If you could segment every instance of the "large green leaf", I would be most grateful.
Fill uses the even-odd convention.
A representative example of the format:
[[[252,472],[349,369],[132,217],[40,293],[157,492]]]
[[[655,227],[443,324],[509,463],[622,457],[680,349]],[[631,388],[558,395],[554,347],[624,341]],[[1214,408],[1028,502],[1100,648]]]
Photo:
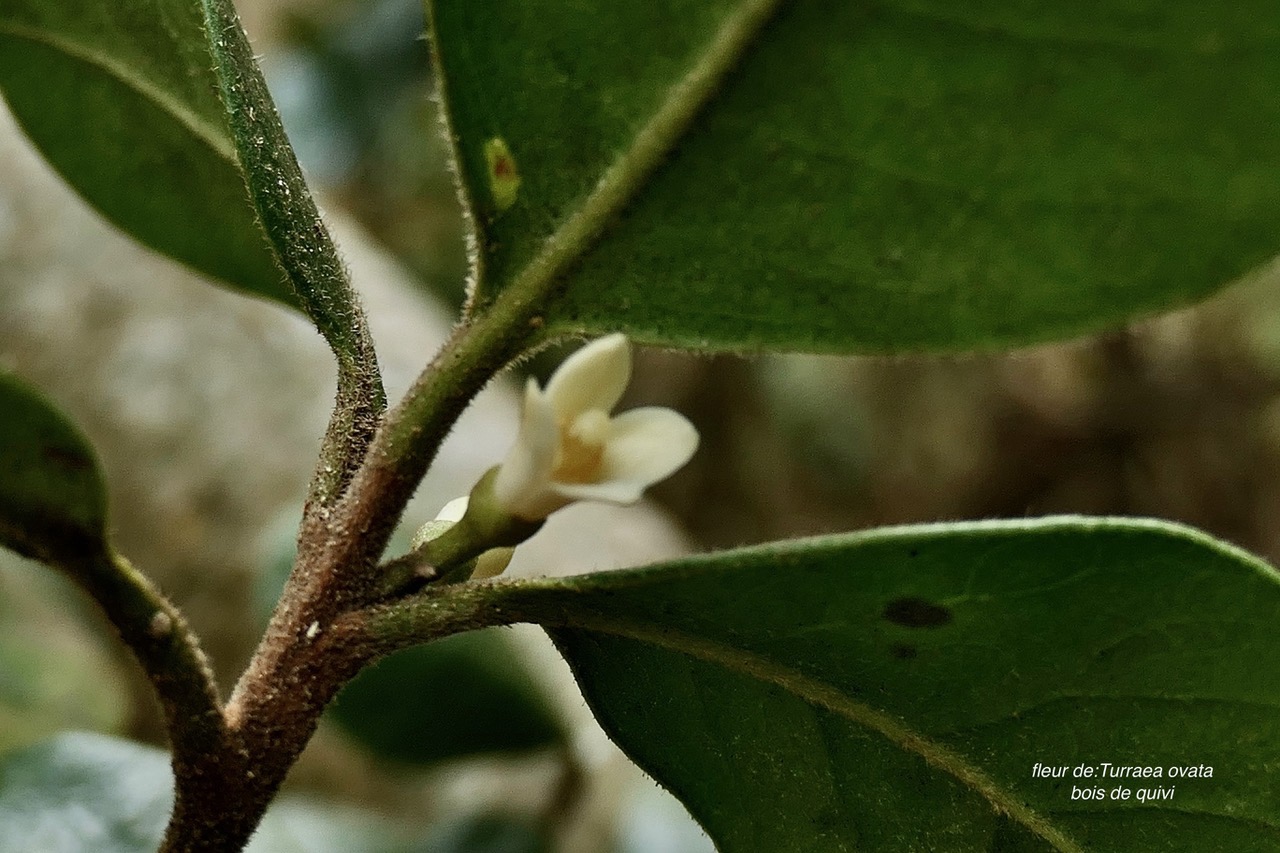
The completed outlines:
[[[86,3],[63,0],[0,0],[0,88],[25,131],[62,176],[113,223],[144,243],[222,281],[249,292],[295,305],[295,300],[273,258],[250,205],[217,90],[197,4],[183,0],[118,0],[108,3]]]
[[[906,0],[866,3],[764,0],[628,0],[623,3],[430,0],[436,50],[463,179],[478,229],[481,295],[527,285],[533,298],[564,294],[539,305],[551,330],[625,330],[644,341],[722,348],[765,346],[827,351],[988,346],[1046,338],[1097,327],[1202,296],[1280,249],[1274,224],[1280,214],[1280,59],[1280,5],[1264,0],[1209,5],[1189,0],[1100,0],[1031,4]]]
[[[1197,533],[1158,522],[1065,520],[903,528],[725,553],[644,570],[479,589],[503,620],[540,622],[549,626],[604,727],[642,766],[683,800],[724,852],[859,851],[1273,851],[1280,848],[1280,666],[1280,577],[1266,565]],[[1098,768],[1105,762],[1119,766],[1212,766],[1213,778],[1083,779],[1070,775],[1078,764]],[[1130,788],[1128,801],[1073,799],[1073,787]],[[1138,803],[1137,790],[1174,788],[1172,799]],[[1036,763],[1068,768],[1066,778],[1033,778]]]
[[[0,546],[8,547],[23,555],[52,563],[79,562],[105,553],[106,492],[95,455],[85,438],[66,418],[36,392],[12,377],[0,372],[0,490]]]

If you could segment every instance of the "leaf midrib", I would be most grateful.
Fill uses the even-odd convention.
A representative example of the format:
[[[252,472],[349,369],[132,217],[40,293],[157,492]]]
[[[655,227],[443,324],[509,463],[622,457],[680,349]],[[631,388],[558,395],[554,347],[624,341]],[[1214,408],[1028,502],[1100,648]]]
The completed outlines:
[[[563,220],[542,245],[541,250],[504,287],[500,295],[520,301],[538,302],[550,298],[571,267],[597,243],[610,223],[629,206],[723,88],[723,84],[785,0],[745,0],[724,19],[710,40],[693,56],[684,75],[672,84],[630,143],[601,173],[594,187],[578,207]],[[487,284],[483,279],[482,251],[472,258],[472,274],[478,292],[485,293]],[[469,199],[471,188],[467,188],[462,197],[469,219],[477,221]],[[458,160],[456,145],[452,151]],[[458,174],[466,174],[459,165]]]
[[[644,623],[605,617],[571,607],[552,613],[527,614],[526,618],[546,627],[588,631],[631,640],[691,657],[780,688],[810,704],[828,711],[878,734],[903,750],[916,755],[932,767],[949,775],[986,800],[995,810],[1021,825],[1063,853],[1083,853],[1084,849],[1063,830],[954,751],[916,732],[901,720],[849,697],[833,685],[805,675],[768,659],[700,636]]]
[[[238,167],[238,162],[231,141],[192,110],[158,86],[106,54],[47,30],[15,24],[11,22],[0,22],[0,34],[42,45],[99,69],[166,113],[207,146],[219,157]]]

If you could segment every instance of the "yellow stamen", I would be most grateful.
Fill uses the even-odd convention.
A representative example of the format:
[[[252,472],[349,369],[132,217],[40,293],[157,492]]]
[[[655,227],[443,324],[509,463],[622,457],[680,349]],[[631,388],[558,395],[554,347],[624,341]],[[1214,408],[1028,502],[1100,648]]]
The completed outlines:
[[[590,410],[579,415],[572,420],[562,419],[559,424],[559,445],[553,466],[552,479],[557,482],[570,483],[590,483],[598,480],[603,466],[604,451],[608,433],[608,414],[599,410]]]

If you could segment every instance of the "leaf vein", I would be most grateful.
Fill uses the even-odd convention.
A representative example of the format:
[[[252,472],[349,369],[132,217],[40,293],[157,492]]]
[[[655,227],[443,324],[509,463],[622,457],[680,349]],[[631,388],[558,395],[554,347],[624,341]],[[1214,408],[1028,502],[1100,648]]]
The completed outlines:
[[[808,703],[877,733],[907,752],[915,754],[931,766],[951,776],[982,797],[998,812],[1019,823],[1063,853],[1083,853],[1083,848],[1063,830],[952,749],[918,733],[901,720],[849,697],[833,685],[810,677],[766,658],[698,636],[583,612],[561,612],[554,623],[564,627],[610,635],[643,643],[708,662],[787,691]],[[545,618],[534,618],[543,625],[553,625],[552,621]]]
[[[222,158],[239,166],[230,140],[198,115],[150,81],[134,72],[126,66],[95,50],[44,30],[0,21],[0,33],[42,45],[97,68],[126,86],[173,118]]]
[[[534,302],[553,297],[566,272],[593,247],[610,223],[625,210],[719,92],[728,76],[785,0],[744,0],[725,20],[704,49],[699,52],[683,77],[674,82],[625,150],[606,167],[582,204],[559,224],[536,255],[522,268],[503,293],[518,301]],[[481,293],[485,287],[478,264],[472,274]]]

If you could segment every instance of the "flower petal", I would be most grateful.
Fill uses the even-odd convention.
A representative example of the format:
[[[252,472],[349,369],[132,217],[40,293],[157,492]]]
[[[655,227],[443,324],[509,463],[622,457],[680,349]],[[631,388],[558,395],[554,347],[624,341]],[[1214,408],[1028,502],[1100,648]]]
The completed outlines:
[[[647,407],[628,411],[611,420],[609,437],[605,446],[599,482],[625,482],[637,484],[642,489],[667,477],[688,462],[698,447],[699,437],[696,428],[682,415],[672,410],[659,407]]]
[[[454,499],[445,504],[436,515],[435,520],[453,522],[455,523],[461,520],[465,514],[469,504],[469,496],[463,496]]]
[[[630,380],[631,372],[631,356],[629,343],[624,335],[616,333],[598,339],[569,356],[560,366],[549,380],[545,393],[558,417],[568,421],[579,414],[593,409],[608,412],[617,404]]]
[[[499,504],[512,514],[523,517],[530,517],[531,508],[544,502],[559,439],[559,433],[555,414],[546,395],[539,389],[535,380],[531,379],[527,383],[521,423],[516,441],[501,465],[494,482],[494,495]]]
[[[687,462],[696,450],[699,439],[697,431],[687,419],[672,410],[659,407],[648,407],[629,411],[609,421],[610,433],[605,445],[600,476],[592,483],[552,483],[549,489],[567,501],[590,500],[622,505],[632,504],[639,500],[645,488],[668,476]]]
[[[595,501],[619,505],[628,505],[636,503],[642,496],[645,488],[649,483],[627,480],[611,480],[593,483],[553,483],[551,489],[565,504],[576,501]]]

